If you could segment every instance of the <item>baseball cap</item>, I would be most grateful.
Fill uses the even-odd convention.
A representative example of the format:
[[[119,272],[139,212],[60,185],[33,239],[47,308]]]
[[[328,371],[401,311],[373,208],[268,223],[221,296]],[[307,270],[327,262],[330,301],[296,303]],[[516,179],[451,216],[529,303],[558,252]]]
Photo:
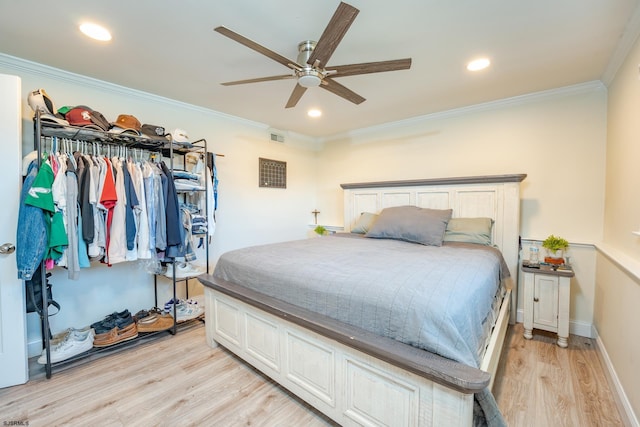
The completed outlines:
[[[57,112],[59,113],[57,114],[62,114],[63,116],[67,114],[70,110],[74,108],[76,106],[62,106],[64,107],[60,107]]]
[[[104,131],[109,130],[110,124],[106,118],[101,113],[90,108],[84,105],[73,107],[66,112],[64,116],[70,125],[84,127]],[[59,110],[66,111],[64,110],[69,107],[64,107]]]
[[[55,114],[56,110],[55,106],[52,100],[48,95],[45,90],[41,88],[29,92],[28,97],[28,103],[34,112],[39,111],[49,114]]]
[[[142,124],[140,131],[142,135],[148,137],[152,139],[165,139],[166,132],[164,127],[156,125],[148,124]]]
[[[71,124],[66,120],[65,120],[58,115],[54,115],[46,113],[42,113],[40,116],[40,120],[41,122],[57,124],[65,126],[69,126]]]
[[[73,108],[66,113],[65,117],[69,124],[75,126],[80,126],[84,127],[86,126],[99,128],[91,121],[91,110],[87,107],[83,106],[79,106]]]
[[[178,128],[177,128],[172,132],[171,137],[172,135],[172,140],[176,145],[180,145],[186,148],[192,148],[193,146],[189,141],[189,137],[187,132],[185,130]]]
[[[141,123],[136,117],[132,115],[120,114],[117,118],[115,122],[112,123],[112,127],[110,130],[110,132],[118,134],[127,133],[136,135],[140,136]]]

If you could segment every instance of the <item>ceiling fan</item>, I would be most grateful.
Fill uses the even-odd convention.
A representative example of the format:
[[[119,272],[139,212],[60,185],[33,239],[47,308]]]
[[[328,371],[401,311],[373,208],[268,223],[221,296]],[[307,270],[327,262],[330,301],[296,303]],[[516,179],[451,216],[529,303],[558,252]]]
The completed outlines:
[[[289,74],[227,82],[221,84],[225,86],[268,81],[297,78],[297,83],[290,96],[285,108],[294,107],[308,88],[319,86],[355,104],[359,104],[365,101],[363,97],[335,81],[334,78],[364,74],[409,69],[411,65],[411,58],[336,66],[327,66],[328,61],[360,11],[347,3],[341,2],[318,41],[307,40],[298,44],[298,56],[296,61],[292,61],[265,47],[223,26],[215,27],[215,31],[264,55],[292,69],[293,73]]]

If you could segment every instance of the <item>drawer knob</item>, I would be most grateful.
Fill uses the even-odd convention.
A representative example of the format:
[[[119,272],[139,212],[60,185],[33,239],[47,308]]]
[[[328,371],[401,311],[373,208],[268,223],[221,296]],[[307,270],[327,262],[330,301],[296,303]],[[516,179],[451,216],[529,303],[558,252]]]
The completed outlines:
[[[533,302],[537,302],[540,300],[536,297],[535,296],[533,300],[535,301]]]

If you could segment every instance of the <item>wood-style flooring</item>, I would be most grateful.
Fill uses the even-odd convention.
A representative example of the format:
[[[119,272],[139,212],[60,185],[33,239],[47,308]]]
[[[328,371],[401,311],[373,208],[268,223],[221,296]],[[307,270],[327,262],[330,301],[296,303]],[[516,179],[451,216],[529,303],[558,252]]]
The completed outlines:
[[[42,373],[32,373],[32,379],[26,384],[0,390],[0,424],[39,426],[309,426],[329,426],[333,423],[222,348],[212,349],[205,344],[204,327],[201,326],[61,371],[54,371],[52,379],[47,380]],[[571,336],[569,349],[556,347],[552,334],[536,333],[532,341],[522,339],[522,324],[509,328],[494,390],[494,394],[509,426],[610,426],[623,425],[599,361],[593,340]]]

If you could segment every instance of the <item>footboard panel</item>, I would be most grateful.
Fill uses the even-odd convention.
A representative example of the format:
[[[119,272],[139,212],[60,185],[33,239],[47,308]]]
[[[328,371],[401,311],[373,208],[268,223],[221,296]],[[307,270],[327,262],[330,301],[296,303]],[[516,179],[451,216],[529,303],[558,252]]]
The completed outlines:
[[[210,346],[222,345],[267,375],[318,410],[342,425],[387,426],[468,426],[472,424],[473,406],[473,392],[465,393],[445,386],[376,358],[322,335],[205,286],[207,339]]]

